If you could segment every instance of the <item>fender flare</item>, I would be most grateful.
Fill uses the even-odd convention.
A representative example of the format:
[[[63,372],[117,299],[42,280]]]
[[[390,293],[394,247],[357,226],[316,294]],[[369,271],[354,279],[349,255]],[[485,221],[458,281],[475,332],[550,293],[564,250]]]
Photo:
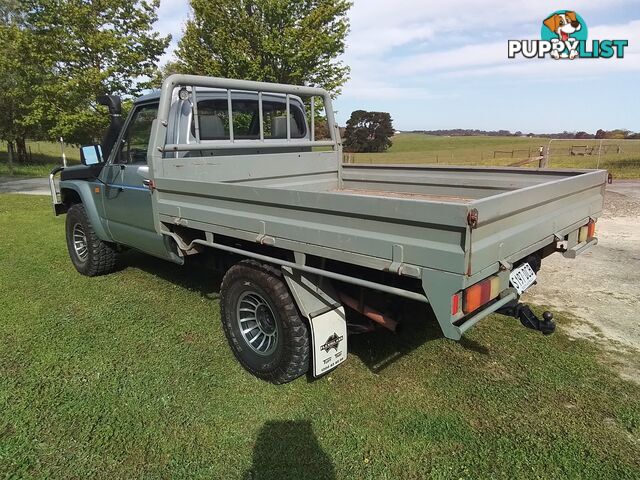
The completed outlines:
[[[65,202],[65,190],[70,190],[75,192],[79,197],[84,207],[93,228],[96,234],[102,241],[113,242],[100,215],[92,193],[93,185],[86,181],[78,180],[65,180],[60,182],[60,190],[62,201]]]

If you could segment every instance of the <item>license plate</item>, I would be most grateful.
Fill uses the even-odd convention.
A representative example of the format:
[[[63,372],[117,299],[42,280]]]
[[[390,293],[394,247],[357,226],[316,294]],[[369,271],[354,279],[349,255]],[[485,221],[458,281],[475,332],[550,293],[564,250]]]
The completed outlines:
[[[526,290],[536,281],[536,274],[528,263],[525,263],[520,266],[511,272],[510,277],[509,275],[510,282],[517,291],[519,295],[521,294]]]

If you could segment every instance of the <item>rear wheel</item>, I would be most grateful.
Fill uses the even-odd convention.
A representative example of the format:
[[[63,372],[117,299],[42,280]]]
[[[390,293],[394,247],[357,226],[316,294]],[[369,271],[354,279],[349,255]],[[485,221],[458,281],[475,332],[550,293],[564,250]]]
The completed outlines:
[[[113,244],[103,241],[96,235],[82,204],[75,204],[68,210],[66,220],[66,238],[69,255],[74,266],[79,273],[88,276],[96,276],[112,272],[115,268],[117,253]]]
[[[226,273],[221,286],[221,314],[223,327],[233,353],[245,369],[257,377],[275,384],[285,383],[291,381],[307,372],[309,367],[309,332],[306,324],[299,314],[296,306],[278,270],[270,266],[247,260],[236,264]]]

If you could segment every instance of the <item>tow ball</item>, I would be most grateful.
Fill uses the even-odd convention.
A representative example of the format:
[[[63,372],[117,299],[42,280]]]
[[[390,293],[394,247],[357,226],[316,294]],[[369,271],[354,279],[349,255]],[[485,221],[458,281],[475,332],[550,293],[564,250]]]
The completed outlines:
[[[520,320],[521,324],[525,327],[530,329],[539,331],[544,335],[549,335],[555,332],[556,324],[553,320],[553,316],[552,312],[546,311],[542,313],[542,320],[535,315],[528,305],[520,303],[504,307],[496,312],[501,314],[514,317]]]

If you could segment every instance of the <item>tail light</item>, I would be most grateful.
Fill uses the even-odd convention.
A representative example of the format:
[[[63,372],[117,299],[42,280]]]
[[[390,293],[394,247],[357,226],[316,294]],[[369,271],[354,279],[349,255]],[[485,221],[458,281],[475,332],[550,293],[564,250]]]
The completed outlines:
[[[498,276],[492,276],[468,288],[462,292],[463,298],[463,312],[466,314],[476,310],[499,295],[500,291],[500,280]]]
[[[584,226],[579,229],[578,240],[579,243],[585,242],[589,239],[593,238],[595,235],[595,225],[596,225],[594,220],[590,220],[588,224]]]
[[[453,316],[457,315],[460,310],[460,303],[461,293],[458,292],[452,296],[451,309],[451,315]]]

